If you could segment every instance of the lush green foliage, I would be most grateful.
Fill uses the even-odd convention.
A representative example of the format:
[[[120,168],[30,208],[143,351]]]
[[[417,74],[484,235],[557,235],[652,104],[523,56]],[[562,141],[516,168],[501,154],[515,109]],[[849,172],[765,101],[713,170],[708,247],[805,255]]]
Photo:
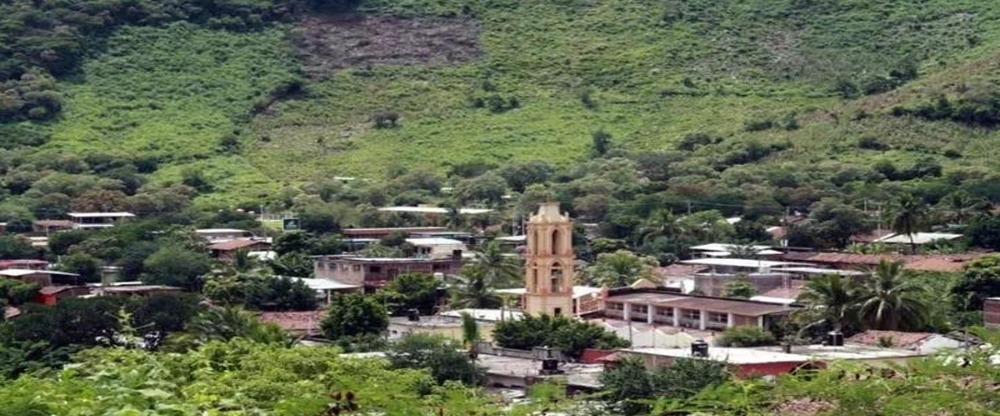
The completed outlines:
[[[722,334],[715,338],[714,343],[719,346],[724,347],[751,347],[775,345],[777,342],[773,334],[765,329],[754,326],[740,326],[726,329]]]
[[[25,305],[21,316],[0,326],[0,376],[14,377],[24,372],[45,367],[57,367],[67,362],[70,353],[94,346],[112,346],[120,343],[124,324],[131,325],[142,339],[147,349],[157,349],[169,334],[183,330],[188,319],[197,311],[197,298],[189,295],[160,295],[148,297],[125,298],[119,297],[99,297],[91,299],[69,299],[61,301],[56,306]],[[130,322],[123,322],[118,316],[122,310],[130,316]]]
[[[433,276],[425,273],[405,273],[397,276],[377,294],[384,298],[384,302],[388,305],[390,314],[399,316],[405,314],[412,309],[417,309],[421,314],[430,315],[434,313],[438,302],[438,290],[441,282]]]
[[[234,276],[216,277],[207,280],[202,290],[205,296],[215,301],[231,305],[242,305],[255,310],[294,311],[314,310],[318,304],[315,291],[311,289],[302,281],[288,277],[264,275],[251,273],[242,273]]]
[[[485,370],[479,367],[462,351],[461,346],[454,341],[443,337],[425,334],[411,334],[391,344],[387,356],[393,368],[421,368],[428,369],[436,381],[440,384],[450,380],[458,381],[468,385],[479,385],[485,382]]]
[[[335,297],[328,308],[328,314],[322,323],[322,329],[324,334],[328,339],[337,340],[368,335],[380,335],[388,326],[388,314],[385,306],[373,297],[354,294],[346,294]]]
[[[615,368],[603,373],[600,378],[605,387],[602,394],[605,399],[613,403],[616,410],[625,415],[647,414],[652,407],[650,403],[655,400],[683,399],[693,396],[707,387],[724,383],[730,378],[725,363],[710,360],[680,359],[669,365],[650,372],[639,359],[626,359],[619,362]]]
[[[533,316],[526,316],[521,319],[500,322],[495,326],[493,336],[495,342],[502,347],[529,350],[535,347],[546,346],[557,349],[569,357],[579,357],[586,348],[606,349],[623,348],[629,346],[629,342],[618,337],[613,333],[607,331],[595,324],[576,320],[561,316],[542,315],[537,317]]]
[[[829,329],[851,333],[862,329],[897,330],[921,330],[936,324],[946,326],[930,317],[933,299],[927,295],[927,285],[912,275],[903,272],[903,263],[883,259],[871,272],[870,276],[854,279],[837,275],[820,276],[807,282],[798,300],[808,307],[798,315],[810,321],[802,327],[802,331],[822,329]]]

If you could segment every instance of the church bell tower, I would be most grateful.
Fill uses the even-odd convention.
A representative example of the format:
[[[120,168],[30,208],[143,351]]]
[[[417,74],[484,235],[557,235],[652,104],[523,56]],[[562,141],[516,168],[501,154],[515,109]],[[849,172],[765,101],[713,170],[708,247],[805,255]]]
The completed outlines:
[[[557,202],[541,203],[536,214],[532,215],[528,221],[526,230],[527,248],[525,255],[525,313],[536,316],[542,314],[555,315],[574,316],[573,303],[574,265],[574,255],[572,245],[573,224],[568,215],[561,213]]]

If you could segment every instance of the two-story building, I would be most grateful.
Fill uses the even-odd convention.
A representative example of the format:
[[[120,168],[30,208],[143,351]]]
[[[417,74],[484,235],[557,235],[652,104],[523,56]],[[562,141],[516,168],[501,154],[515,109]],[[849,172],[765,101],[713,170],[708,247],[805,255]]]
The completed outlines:
[[[119,222],[123,220],[136,217],[134,214],[126,212],[76,212],[67,214],[73,223],[73,229],[100,229],[113,227]]]
[[[458,273],[464,263],[463,258],[450,256],[442,258],[374,258],[345,255],[318,256],[314,261],[314,277],[322,279],[330,279],[347,284],[364,286],[366,290],[370,291],[385,285],[399,275],[407,273],[425,273],[435,275],[453,275]]]
[[[723,330],[737,326],[753,326],[765,328],[772,322],[784,319],[799,306],[725,298],[686,295],[661,289],[642,289],[622,288],[610,290],[604,301],[604,316],[608,318],[641,322],[653,325],[661,325],[702,330]]]

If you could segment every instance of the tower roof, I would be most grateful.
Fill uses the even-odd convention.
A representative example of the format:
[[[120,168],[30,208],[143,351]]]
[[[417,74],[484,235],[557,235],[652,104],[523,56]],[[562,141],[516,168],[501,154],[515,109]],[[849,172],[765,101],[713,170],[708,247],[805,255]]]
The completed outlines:
[[[545,202],[540,204],[536,214],[532,215],[529,222],[536,223],[568,222],[570,219],[568,214],[563,214],[560,210],[559,202]]]

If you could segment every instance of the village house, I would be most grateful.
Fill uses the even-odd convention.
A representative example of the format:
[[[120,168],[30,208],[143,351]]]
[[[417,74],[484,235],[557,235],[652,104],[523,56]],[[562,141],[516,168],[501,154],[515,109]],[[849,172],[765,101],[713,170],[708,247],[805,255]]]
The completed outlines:
[[[413,273],[425,273],[435,275],[453,275],[458,274],[465,261],[461,258],[450,256],[443,258],[375,258],[346,255],[317,256],[314,260],[314,277],[322,279],[329,279],[346,284],[363,286],[368,292],[384,286],[400,274]]]
[[[219,229],[199,229],[195,230],[195,233],[206,240],[211,244],[235,240],[246,239],[254,236],[249,231],[238,229],[229,229],[221,228]]]
[[[702,330],[722,330],[738,326],[752,326],[767,328],[769,324],[784,320],[797,306],[736,299],[686,295],[662,289],[643,289],[621,288],[610,290],[604,301],[604,317],[626,321],[638,321],[653,324]]]
[[[32,225],[32,231],[35,233],[43,234],[47,235],[54,232],[74,229],[76,224],[72,221],[66,220],[35,220]]]
[[[224,261],[232,261],[238,251],[257,252],[268,251],[272,245],[268,240],[260,238],[242,238],[238,239],[218,242],[208,245],[208,249],[214,258]]]
[[[126,212],[76,212],[67,214],[73,223],[73,229],[99,229],[114,227],[118,222],[135,217],[134,214]]]
[[[1000,297],[992,297],[986,299],[984,302],[984,312],[983,316],[984,320],[984,327],[992,329],[1000,329]]]

